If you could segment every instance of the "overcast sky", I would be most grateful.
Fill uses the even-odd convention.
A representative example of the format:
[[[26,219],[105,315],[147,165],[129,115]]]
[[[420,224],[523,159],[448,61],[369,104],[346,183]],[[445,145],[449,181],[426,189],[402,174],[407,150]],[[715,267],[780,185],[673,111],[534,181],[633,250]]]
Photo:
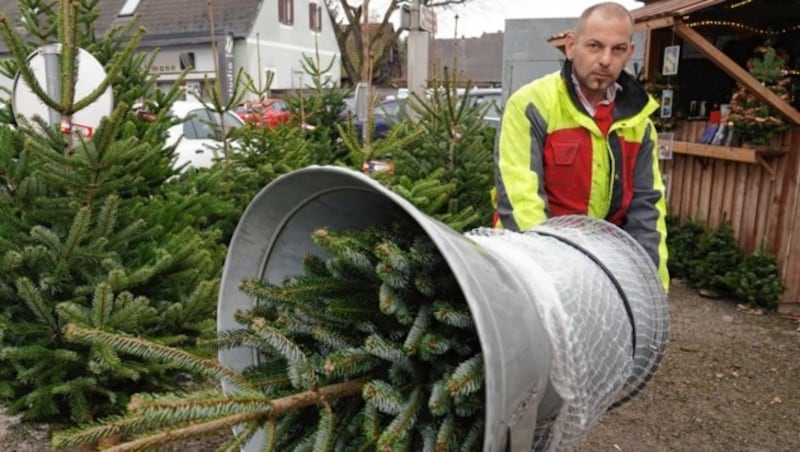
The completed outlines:
[[[441,38],[451,38],[455,36],[476,37],[485,32],[503,31],[505,19],[514,18],[541,18],[578,17],[584,9],[598,2],[598,0],[469,0],[466,5],[457,8],[443,9],[437,9],[438,29],[436,37]],[[380,8],[386,4],[385,0],[370,0],[370,17],[386,10]],[[644,3],[632,0],[618,0],[619,3],[631,9],[642,7]],[[351,4],[361,3],[357,0],[350,0]],[[458,14],[458,22],[454,19]]]
[[[517,18],[543,18],[578,17],[584,9],[598,2],[598,0],[470,0],[465,6],[455,9],[439,9],[437,17],[438,23],[437,38],[449,38],[462,35],[468,37],[479,36],[484,32],[495,32],[504,30],[504,19]],[[631,0],[617,0],[621,4],[630,9],[641,7],[644,3]],[[458,19],[457,24],[455,18],[458,13]]]

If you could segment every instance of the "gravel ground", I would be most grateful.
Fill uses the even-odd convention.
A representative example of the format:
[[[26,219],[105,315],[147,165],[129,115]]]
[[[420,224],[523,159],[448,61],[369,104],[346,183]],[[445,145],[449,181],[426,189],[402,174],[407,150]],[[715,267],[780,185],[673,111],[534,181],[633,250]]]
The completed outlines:
[[[667,353],[657,374],[642,393],[631,402],[605,415],[593,429],[579,452],[600,451],[694,451],[746,451],[750,452],[799,451],[800,447],[800,327],[796,320],[783,318],[773,314],[762,315],[737,306],[733,301],[703,298],[676,280],[670,292],[671,336]],[[0,452],[49,452],[47,426],[18,424],[16,418],[0,415]],[[214,451],[220,438],[198,439],[170,449],[174,451]]]

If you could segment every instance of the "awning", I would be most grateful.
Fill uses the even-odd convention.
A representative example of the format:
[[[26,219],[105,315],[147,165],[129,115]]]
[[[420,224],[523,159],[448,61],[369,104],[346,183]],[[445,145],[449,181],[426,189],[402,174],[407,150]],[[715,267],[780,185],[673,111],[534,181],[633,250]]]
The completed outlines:
[[[660,1],[656,1],[631,11],[635,21],[636,29],[654,29],[672,26],[673,22],[673,18],[683,16],[724,2],[726,0],[664,0]],[[557,47],[562,47],[564,38],[570,30],[567,30],[551,36],[548,40],[551,44]]]

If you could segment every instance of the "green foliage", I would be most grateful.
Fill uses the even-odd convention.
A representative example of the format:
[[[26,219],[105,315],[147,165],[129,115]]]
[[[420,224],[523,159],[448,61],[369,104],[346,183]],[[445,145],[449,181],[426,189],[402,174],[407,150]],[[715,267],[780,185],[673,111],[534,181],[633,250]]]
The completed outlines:
[[[756,252],[748,255],[743,255],[736,242],[729,224],[724,224],[716,229],[710,229],[697,221],[689,220],[682,223],[675,217],[669,216],[668,221],[668,240],[670,273],[673,277],[686,279],[693,287],[711,290],[721,295],[728,296],[754,307],[776,308],[785,289],[776,257],[762,248]]]
[[[745,257],[740,266],[724,275],[724,280],[728,289],[737,299],[741,300],[751,307],[764,307],[772,310],[776,309],[786,287],[781,278],[776,257],[762,249]]]
[[[705,231],[697,245],[697,253],[699,257],[692,261],[689,271],[688,280],[693,286],[714,291],[720,294],[725,294],[727,288],[723,278],[726,273],[735,269],[741,264],[742,254],[739,248],[729,223],[725,223],[718,228]]]
[[[686,220],[682,222],[680,218],[673,216],[667,216],[667,244],[669,252],[668,266],[671,277],[677,278],[688,279],[694,263],[703,257],[699,251],[698,245],[702,236],[706,232],[706,227],[702,224],[691,219]]]
[[[111,85],[118,99],[112,113],[104,119],[90,138],[65,134],[42,119],[20,120],[16,128],[0,128],[0,260],[0,286],[2,326],[0,340],[0,395],[10,412],[23,414],[24,419],[77,423],[120,412],[133,392],[176,389],[178,383],[176,365],[121,358],[110,346],[69,342],[62,328],[69,323],[91,329],[145,336],[161,344],[190,347],[197,338],[214,330],[213,315],[223,248],[218,245],[219,232],[195,230],[200,209],[190,198],[171,198],[163,191],[164,183],[173,176],[172,151],[163,147],[167,128],[175,122],[166,115],[178,89],[151,95],[147,91],[152,82],[146,58],[132,56],[142,32],[131,28],[115,30],[97,39],[91,25],[99,13],[99,0],[54,3],[28,0],[19,4],[33,42],[25,42],[7,20],[0,21],[0,32],[14,57],[4,60],[3,70],[20,70],[26,81],[32,75],[24,62],[33,45],[58,39],[62,42],[62,100],[44,100],[66,118]],[[77,45],[96,51],[108,74],[98,90],[81,99],[74,96],[74,60]],[[147,122],[135,115],[127,102],[140,97],[153,106],[155,121]]]
[[[395,127],[394,133],[386,139],[402,141],[402,147],[388,152],[394,165],[394,174],[379,175],[379,180],[392,189],[409,200],[422,211],[459,231],[490,224],[492,212],[488,194],[493,184],[492,155],[496,130],[482,122],[488,105],[470,105],[466,96],[458,95],[455,88],[456,83],[452,81],[439,90],[435,90],[430,100],[414,96],[408,103],[414,113]]]
[[[757,144],[768,144],[774,138],[789,128],[789,124],[785,121],[781,115],[741,85],[731,98],[731,109],[729,118],[735,129],[741,132],[744,140]],[[759,55],[748,60],[747,66],[753,76],[774,93],[788,102],[790,98],[789,86],[791,82],[791,78],[785,74],[786,64],[786,58],[778,55],[774,48],[762,46],[755,50]]]
[[[244,328],[223,334],[218,341],[225,347],[249,346],[259,354],[261,363],[240,373],[142,340],[69,326],[70,338],[141,357],[152,358],[235,382],[238,389],[227,395],[194,392],[185,396],[153,395],[138,397],[127,415],[55,435],[56,447],[72,447],[116,434],[140,436],[127,445],[162,444],[183,438],[190,429],[195,435],[239,425],[242,433],[234,441],[240,444],[259,428],[265,428],[268,450],[290,450],[315,444],[325,450],[420,450],[435,443],[444,450],[467,450],[481,443],[483,422],[483,362],[478,338],[464,299],[450,271],[425,234],[408,221],[350,231],[314,230],[312,238],[328,257],[309,256],[309,271],[278,284],[260,280],[243,281],[240,289],[254,299],[254,309],[238,314]],[[413,281],[423,272],[435,280],[450,279],[428,294],[416,290]],[[341,315],[342,299],[359,311],[358,315]],[[390,289],[395,306],[388,309],[384,299]],[[284,429],[284,422],[291,422],[292,429]],[[402,309],[395,303],[402,298]]]
[[[312,83],[307,88],[308,92],[299,92],[286,97],[295,126],[301,128],[306,147],[306,152],[314,163],[342,163],[347,155],[347,150],[343,143],[339,133],[339,126],[343,120],[341,114],[345,107],[344,100],[348,95],[347,91],[327,86],[325,75],[329,73],[334,62],[332,58],[324,68],[318,52],[312,57],[304,55],[301,63],[305,72],[310,78]]]

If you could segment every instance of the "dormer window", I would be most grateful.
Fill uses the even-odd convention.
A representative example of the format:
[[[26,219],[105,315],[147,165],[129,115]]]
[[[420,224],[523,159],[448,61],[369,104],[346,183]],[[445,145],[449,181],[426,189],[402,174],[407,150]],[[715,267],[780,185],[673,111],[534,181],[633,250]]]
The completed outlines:
[[[122,17],[127,16],[132,16],[136,10],[141,0],[126,0],[119,13],[118,16]]]

